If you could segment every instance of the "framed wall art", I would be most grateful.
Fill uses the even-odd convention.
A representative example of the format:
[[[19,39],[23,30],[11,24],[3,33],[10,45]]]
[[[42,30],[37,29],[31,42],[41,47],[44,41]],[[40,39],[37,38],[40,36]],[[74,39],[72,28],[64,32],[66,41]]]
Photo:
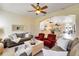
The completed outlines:
[[[24,29],[24,25],[12,25],[12,31],[23,31]]]

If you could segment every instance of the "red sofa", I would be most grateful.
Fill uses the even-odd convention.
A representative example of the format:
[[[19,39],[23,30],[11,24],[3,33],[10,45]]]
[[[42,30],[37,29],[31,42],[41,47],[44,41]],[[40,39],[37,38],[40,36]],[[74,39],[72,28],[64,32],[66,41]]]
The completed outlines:
[[[48,37],[46,38],[44,38],[45,34],[43,33],[39,33],[39,35],[35,37],[38,41],[39,40],[44,41],[44,45],[50,48],[51,48],[55,45],[56,41],[56,35],[52,34],[48,34]]]

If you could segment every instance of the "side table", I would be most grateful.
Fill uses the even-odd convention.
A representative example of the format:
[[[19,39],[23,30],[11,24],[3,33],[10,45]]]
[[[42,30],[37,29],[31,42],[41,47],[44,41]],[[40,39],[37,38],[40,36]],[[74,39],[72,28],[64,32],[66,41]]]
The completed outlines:
[[[4,44],[2,43],[0,43],[0,55],[3,53],[4,49]]]

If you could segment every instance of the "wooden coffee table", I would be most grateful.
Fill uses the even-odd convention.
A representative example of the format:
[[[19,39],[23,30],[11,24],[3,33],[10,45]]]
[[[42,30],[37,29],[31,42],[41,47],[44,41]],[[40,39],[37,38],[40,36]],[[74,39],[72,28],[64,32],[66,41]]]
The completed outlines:
[[[44,45],[43,41],[36,40],[35,42],[37,43],[35,45],[31,45],[32,47],[32,54],[33,56],[40,52],[41,50],[42,52],[42,47],[43,49]],[[26,41],[25,44],[27,44],[29,42],[30,44],[31,41]]]

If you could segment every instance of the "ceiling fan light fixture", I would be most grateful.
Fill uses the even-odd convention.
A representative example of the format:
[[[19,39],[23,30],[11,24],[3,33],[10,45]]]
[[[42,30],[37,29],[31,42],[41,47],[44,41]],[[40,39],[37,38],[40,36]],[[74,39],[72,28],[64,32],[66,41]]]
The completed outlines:
[[[36,12],[37,14],[41,13],[38,9]]]
[[[44,10],[48,8],[48,6],[46,5],[42,7],[38,4],[40,3],[37,3],[37,5],[31,4],[31,5],[35,10],[33,12],[37,13],[35,14],[37,15],[41,13],[45,14],[48,13]],[[33,11],[31,11],[31,12],[32,12]]]

